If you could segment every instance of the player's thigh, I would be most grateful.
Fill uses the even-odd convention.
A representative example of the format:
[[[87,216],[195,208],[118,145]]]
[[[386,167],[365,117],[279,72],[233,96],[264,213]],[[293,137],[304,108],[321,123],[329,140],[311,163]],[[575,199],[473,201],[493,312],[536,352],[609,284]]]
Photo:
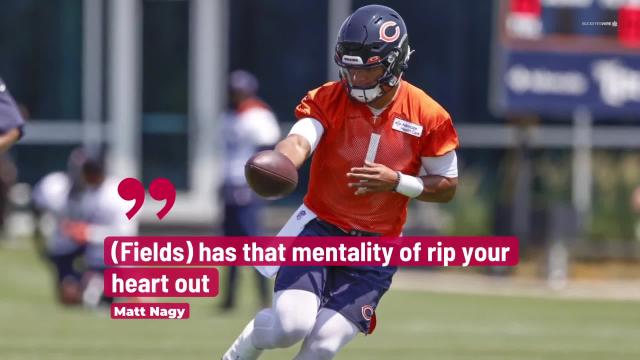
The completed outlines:
[[[355,267],[335,267],[330,270],[325,291],[325,302],[322,307],[334,310],[342,315],[358,327],[365,334],[371,333],[375,327],[375,311],[382,297],[390,287],[392,278],[397,268]]]
[[[305,336],[310,332],[314,325],[320,304],[320,298],[311,292],[305,290],[291,289],[277,291],[274,295],[272,310],[281,329],[285,332],[300,332]]]
[[[290,289],[305,290],[313,293],[317,295],[319,299],[323,299],[327,278],[328,268],[324,266],[282,266],[277,273],[274,288],[274,292]],[[320,229],[315,221],[312,220],[304,226],[298,236],[326,236],[331,235],[325,233]]]
[[[320,299],[322,299],[327,279],[327,267],[317,266],[282,266],[279,270],[277,274],[274,286],[274,292],[278,292],[291,289],[308,291],[314,294]]]
[[[341,314],[332,309],[322,308],[319,312],[314,326],[312,331],[306,338],[298,355],[294,360],[319,359],[331,359],[337,354],[339,350],[356,336],[359,332],[359,328]]]

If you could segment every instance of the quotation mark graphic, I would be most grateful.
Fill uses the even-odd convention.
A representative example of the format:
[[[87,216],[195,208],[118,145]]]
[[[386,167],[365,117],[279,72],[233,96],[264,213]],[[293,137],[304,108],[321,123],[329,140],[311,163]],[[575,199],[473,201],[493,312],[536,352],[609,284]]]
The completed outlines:
[[[138,213],[144,203],[145,197],[145,190],[144,186],[138,179],[132,178],[125,178],[118,184],[118,193],[121,198],[128,201],[134,200],[134,204],[130,210],[125,214],[129,220]],[[154,200],[160,201],[165,200],[165,203],[161,210],[156,213],[158,219],[162,220],[168,213],[174,205],[176,196],[176,191],[174,186],[167,178],[155,178],[149,186],[149,193]]]
[[[176,193],[175,187],[168,179],[164,178],[157,178],[152,181],[149,187],[149,193],[153,199],[159,201],[166,200],[165,204],[161,210],[156,214],[160,220],[166,216],[175,203]]]

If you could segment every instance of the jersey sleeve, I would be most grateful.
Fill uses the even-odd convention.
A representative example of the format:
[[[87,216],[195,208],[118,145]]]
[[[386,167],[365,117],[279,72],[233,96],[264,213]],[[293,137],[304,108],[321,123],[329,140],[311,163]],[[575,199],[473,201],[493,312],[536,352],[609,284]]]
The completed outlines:
[[[295,115],[298,120],[304,118],[313,118],[318,120],[322,125],[325,129],[327,126],[327,118],[325,113],[321,107],[316,96],[314,96],[314,91],[307,94],[300,102],[295,109]]]
[[[459,146],[459,139],[450,116],[445,111],[436,115],[436,118],[432,127],[429,131],[427,131],[423,138],[422,152],[421,157],[434,157],[441,156],[455,149]]]
[[[295,109],[295,117],[299,120],[305,118],[312,118],[318,120],[322,125],[325,130],[329,129],[335,119],[336,115],[343,107],[341,96],[343,89],[339,83],[329,82],[313,90],[308,92]]]
[[[289,133],[290,134],[296,134],[300,135],[306,139],[309,143],[311,147],[311,152],[315,152],[314,151],[321,138],[324,133],[324,129],[322,124],[318,120],[311,118],[302,118],[297,121],[293,126]]]
[[[423,172],[422,175],[437,175],[446,177],[451,178],[458,178],[457,156],[455,150],[447,153],[441,156],[433,157],[422,157],[421,159]]]

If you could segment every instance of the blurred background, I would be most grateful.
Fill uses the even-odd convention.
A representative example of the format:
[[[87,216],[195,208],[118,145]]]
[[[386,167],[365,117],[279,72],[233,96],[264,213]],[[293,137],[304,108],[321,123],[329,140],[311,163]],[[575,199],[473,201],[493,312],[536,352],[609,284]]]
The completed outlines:
[[[412,202],[405,233],[412,235],[515,235],[520,239],[521,264],[514,268],[439,269],[402,269],[394,280],[394,287],[382,301],[375,338],[359,338],[338,357],[348,359],[568,359],[639,358],[640,345],[640,173],[640,2],[633,0],[477,0],[425,1],[143,0],[1,0],[0,5],[0,74],[27,119],[24,138],[2,159],[4,225],[0,250],[0,359],[217,358],[260,304],[252,278],[241,282],[236,306],[219,313],[214,304],[200,300],[192,302],[192,320],[180,322],[111,321],[102,312],[58,306],[51,281],[50,265],[39,256],[33,241],[41,223],[31,210],[33,186],[49,173],[67,170],[69,153],[76,147],[104,148],[106,172],[115,178],[138,177],[147,187],[155,177],[167,177],[179,191],[174,208],[161,222],[154,216],[162,204],[147,200],[138,216],[140,234],[223,235],[225,134],[223,116],[229,109],[229,73],[240,68],[252,73],[260,84],[256,94],[273,110],[283,137],[294,123],[293,108],[307,91],[339,76],[333,61],[334,42],[341,22],[356,8],[373,2],[390,6],[402,15],[407,25],[411,47],[416,50],[404,78],[423,89],[450,112],[460,136],[460,183],[454,202],[442,205]],[[297,191],[289,198],[264,204],[262,235],[274,235],[303,199],[309,172],[306,164]],[[266,359],[291,358],[292,351],[269,354]],[[242,268],[239,275],[249,279],[251,270]]]

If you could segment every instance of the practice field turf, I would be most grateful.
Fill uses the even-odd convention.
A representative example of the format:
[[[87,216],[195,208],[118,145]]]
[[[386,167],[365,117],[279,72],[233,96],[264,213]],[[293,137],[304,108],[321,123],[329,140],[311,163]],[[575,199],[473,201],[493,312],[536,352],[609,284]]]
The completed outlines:
[[[640,303],[630,302],[557,300],[437,294],[391,290],[384,298],[378,313],[378,330],[369,337],[361,336],[343,350],[337,359],[469,359],[556,359],[560,360],[615,359],[640,359]],[[107,314],[78,309],[66,309],[54,303],[47,270],[32,251],[0,248],[0,359],[8,360],[49,359],[115,359],[150,359],[157,360],[218,359],[247,321],[254,310],[253,278],[245,271],[242,276],[243,294],[239,308],[231,314],[218,314],[212,300],[192,300],[191,319],[179,321],[159,320],[110,320]],[[267,352],[263,359],[291,359],[296,350]]]

